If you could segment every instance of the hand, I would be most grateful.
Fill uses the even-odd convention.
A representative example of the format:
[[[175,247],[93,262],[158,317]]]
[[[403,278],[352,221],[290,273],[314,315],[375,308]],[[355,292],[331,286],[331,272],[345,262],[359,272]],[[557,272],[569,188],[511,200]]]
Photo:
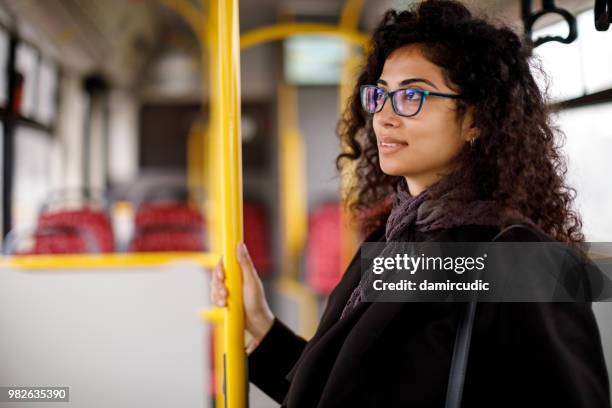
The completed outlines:
[[[242,273],[243,283],[243,296],[245,319],[245,329],[252,338],[252,340],[247,347],[247,352],[249,353],[254,350],[273,325],[274,317],[266,300],[263,285],[254,266],[247,249],[242,242],[237,247],[237,258]],[[224,283],[225,275],[223,264],[223,258],[214,269],[212,274],[211,291],[210,296],[213,303],[220,307],[224,307],[227,302],[228,290]]]

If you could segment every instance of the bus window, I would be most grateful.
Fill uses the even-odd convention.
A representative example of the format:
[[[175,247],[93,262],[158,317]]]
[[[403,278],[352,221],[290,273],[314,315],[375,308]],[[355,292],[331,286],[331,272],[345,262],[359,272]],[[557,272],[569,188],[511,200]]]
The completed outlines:
[[[536,78],[539,82],[541,89],[545,89],[548,84],[548,93],[551,100],[555,102],[570,99],[581,96],[584,90],[583,78],[581,70],[579,39],[569,44],[564,44],[557,42],[552,42],[546,43],[538,47],[534,51],[534,55],[541,63],[543,69],[548,78],[543,78],[537,70],[535,73]],[[538,30],[534,31],[534,36],[539,37],[546,35],[559,35],[560,31],[566,28],[567,24],[564,20]]]
[[[593,9],[579,15],[577,19],[580,34],[581,56],[581,62],[583,67],[585,91],[588,93],[598,92],[603,90],[612,88],[612,30],[604,31],[597,31],[593,24],[594,16]]]
[[[4,29],[0,28],[0,106],[4,107],[6,106],[8,91],[7,70],[9,47],[9,38],[8,34]]]
[[[35,117],[37,101],[38,64],[39,60],[37,51],[28,44],[22,43],[18,45],[16,53],[16,69],[19,74],[19,79],[20,83],[18,85],[20,100],[16,107],[17,112],[21,113],[24,117],[33,118]]]
[[[318,36],[293,36],[284,41],[284,75],[287,82],[296,85],[337,85],[340,81],[341,71],[344,60],[348,57],[349,51],[349,46],[341,39]]]
[[[41,62],[39,74],[40,81],[38,89],[38,100],[39,100],[36,113],[36,118],[45,125],[51,125],[54,121],[56,113],[58,78],[57,66],[44,58]]]
[[[537,47],[534,51],[535,56],[539,58],[550,82],[549,95],[554,103],[574,98],[612,88],[612,46],[612,31],[597,31],[593,24],[593,9],[581,13],[577,17],[578,30],[580,34],[576,40],[570,44],[563,44],[555,42],[547,43]],[[567,29],[565,21],[561,21],[533,32],[536,37],[547,35],[563,35],[562,31]],[[538,80],[544,80],[538,74]]]
[[[36,220],[37,213],[48,193],[47,188],[51,182],[49,173],[52,144],[49,135],[39,130],[23,126],[18,126],[15,133],[15,161],[13,207],[13,228],[17,230],[33,225]]]
[[[559,113],[558,124],[566,135],[565,152],[569,159],[568,170],[568,183],[577,190],[576,203],[583,219],[585,236],[588,242],[612,242],[612,215],[609,210],[612,206],[612,191],[608,188],[608,180],[605,175],[612,174],[612,165],[606,153],[612,151],[612,132],[609,119],[612,115],[612,102],[604,104],[566,110]]]
[[[612,165],[603,153],[612,149],[612,131],[607,120],[612,114],[612,101],[598,104],[588,104],[585,100],[595,93],[612,89],[612,31],[597,31],[593,25],[594,13],[592,9],[581,13],[577,17],[578,30],[580,34],[572,44],[548,43],[536,48],[534,53],[541,61],[542,67],[547,74],[550,86],[548,92],[552,102],[558,102],[561,109],[554,119],[565,135],[564,148],[568,163],[568,184],[577,190],[576,203],[583,220],[585,237],[589,241],[609,241],[612,237],[612,218],[608,210],[612,205],[612,195],[603,184],[602,175],[612,173]],[[536,32],[536,36],[555,34],[561,35],[565,21],[544,28]],[[571,108],[566,107],[567,101],[571,101]]]

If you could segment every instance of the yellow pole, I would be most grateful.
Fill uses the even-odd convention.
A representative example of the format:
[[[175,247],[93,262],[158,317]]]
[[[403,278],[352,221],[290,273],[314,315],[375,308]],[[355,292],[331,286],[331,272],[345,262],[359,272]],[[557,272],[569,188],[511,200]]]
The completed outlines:
[[[225,390],[226,406],[232,408],[241,408],[247,406],[246,393],[246,358],[244,346],[244,321],[242,291],[242,278],[236,256],[236,246],[243,238],[242,211],[242,194],[240,116],[240,57],[238,7],[238,0],[211,0],[209,16],[212,25],[216,28],[211,39],[210,65],[213,66],[210,84],[212,93],[215,97],[211,99],[211,118],[215,132],[209,136],[218,141],[222,168],[220,179],[222,185],[220,222],[223,227],[221,245],[229,295],[227,308],[225,310]]]
[[[196,34],[203,29],[202,21],[205,17],[203,11],[196,8],[193,3],[190,2],[190,0],[161,0],[161,3],[165,5],[173,10],[179,14],[187,23],[190,27]]]
[[[306,338],[312,337],[316,329],[317,321],[317,304],[315,294],[308,288],[299,282],[300,255],[304,248],[307,232],[307,199],[306,195],[305,150],[302,136],[299,130],[298,120],[296,88],[282,81],[279,84],[277,102],[278,106],[279,126],[278,132],[279,142],[280,195],[282,247],[282,262],[281,277],[277,283],[276,288],[282,293],[297,300],[299,308],[300,334]]]
[[[305,154],[303,140],[297,124],[297,97],[295,87],[280,81],[278,89],[278,105],[279,127],[278,131],[279,143],[279,163],[282,240],[283,245],[282,256],[282,266],[281,275],[297,279],[299,272],[299,256],[304,247],[307,231],[306,179],[304,158]]]
[[[192,124],[188,137],[187,160],[187,182],[189,190],[190,199],[193,204],[197,204],[201,203],[201,199],[206,187],[206,174],[204,164],[205,162],[204,157],[205,149],[204,145],[205,141],[205,132],[202,123],[198,120]],[[203,214],[207,214],[205,211]]]
[[[223,211],[223,204],[221,196],[224,187],[222,177],[224,160],[221,143],[223,138],[221,132],[220,124],[221,112],[220,101],[217,89],[212,84],[218,84],[219,70],[219,64],[213,59],[219,56],[219,43],[217,39],[217,28],[219,21],[217,14],[211,15],[217,4],[210,4],[208,12],[209,17],[203,24],[202,29],[198,31],[200,42],[202,94],[202,101],[209,100],[209,121],[208,128],[203,137],[204,141],[203,145],[205,162],[202,178],[205,182],[206,187],[205,214],[207,214],[207,225],[208,239],[212,251],[223,254],[223,230],[224,226],[222,217]],[[207,318],[213,322],[213,339],[215,390],[214,405],[218,408],[227,406],[227,400],[224,389],[225,370],[224,363],[226,352],[226,325],[229,324],[226,311],[222,309],[215,309],[214,319]],[[203,11],[206,6],[207,0],[201,0]],[[209,91],[203,87],[206,83],[211,84]]]
[[[347,0],[342,10],[341,14],[340,23],[340,28],[348,30],[357,30],[360,16],[363,8],[364,0]]]

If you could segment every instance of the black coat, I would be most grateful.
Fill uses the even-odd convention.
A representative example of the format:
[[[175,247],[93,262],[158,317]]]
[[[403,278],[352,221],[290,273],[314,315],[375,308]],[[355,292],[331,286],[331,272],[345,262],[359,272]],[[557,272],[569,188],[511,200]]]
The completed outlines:
[[[316,333],[309,342],[297,336],[279,320],[275,320],[272,328],[248,359],[250,381],[285,407],[443,407],[445,398],[457,322],[457,303],[361,303],[345,318],[338,320],[348,298],[361,277],[359,250],[340,282],[331,294]],[[610,407],[609,383],[599,332],[590,303],[478,303],[463,394],[463,407]],[[434,241],[461,241],[488,242],[499,232],[498,228],[472,225],[448,229],[436,237]],[[550,239],[538,231],[527,227],[509,229],[497,240],[516,242],[545,241]],[[384,241],[383,230],[378,230],[369,236],[365,241]]]

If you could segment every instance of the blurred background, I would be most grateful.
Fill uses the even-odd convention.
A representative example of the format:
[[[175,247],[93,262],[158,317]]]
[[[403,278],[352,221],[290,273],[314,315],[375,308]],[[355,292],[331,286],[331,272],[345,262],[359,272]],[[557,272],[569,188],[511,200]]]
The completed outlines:
[[[0,275],[0,385],[50,385],[71,386],[71,405],[80,407],[125,406],[214,406],[220,385],[210,326],[197,315],[208,302],[208,278],[200,266],[186,259],[166,264],[174,255],[209,251],[214,246],[209,231],[215,220],[207,210],[212,196],[206,187],[206,147],[212,88],[203,35],[196,30],[206,12],[207,0],[0,0],[0,50],[1,222],[4,259]],[[360,46],[340,36],[296,34],[242,48],[240,77],[244,236],[276,314],[304,337],[312,336],[327,296],[341,277],[360,237],[348,228],[339,204],[342,181],[333,164],[340,148],[334,129],[361,55]],[[549,78],[538,78],[557,111],[553,120],[567,136],[564,147],[569,161],[569,181],[578,191],[576,203],[583,218],[587,241],[612,241],[612,160],[612,67],[612,32],[595,29],[594,0],[557,0],[556,5],[574,15],[577,38],[570,43],[546,42],[534,50]],[[342,0],[239,0],[239,20],[241,35],[275,24],[314,23],[368,35],[387,8],[404,8],[411,1],[369,0],[354,2],[354,16]],[[165,261],[129,267],[62,267],[66,254],[109,256],[166,253]],[[470,0],[465,4],[523,32],[527,0]],[[570,35],[569,24],[558,15],[545,15],[532,27],[531,38]],[[609,368],[612,364],[612,305],[595,304]],[[44,255],[47,262],[28,269],[10,259]],[[259,408],[276,405],[251,386],[251,405]],[[543,6],[534,0],[533,13]]]

